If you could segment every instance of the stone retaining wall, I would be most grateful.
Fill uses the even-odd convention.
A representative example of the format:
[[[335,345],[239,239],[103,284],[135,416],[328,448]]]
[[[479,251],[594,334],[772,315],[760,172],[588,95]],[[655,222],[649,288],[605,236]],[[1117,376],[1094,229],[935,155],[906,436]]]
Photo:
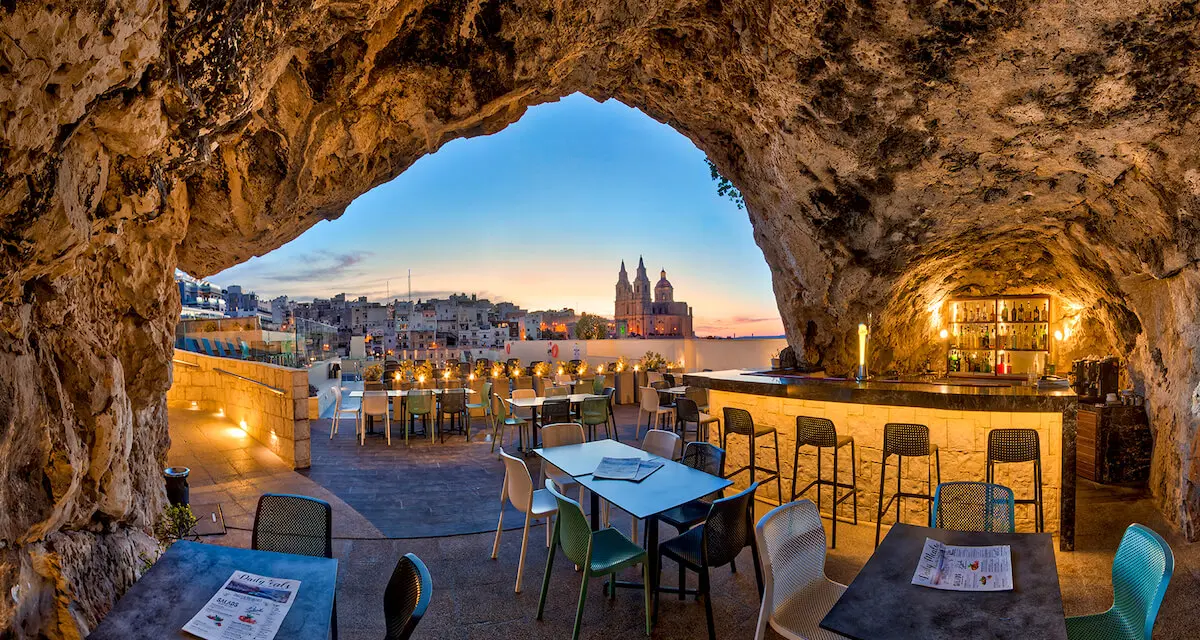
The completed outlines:
[[[713,416],[722,417],[724,406],[749,410],[757,425],[773,425],[778,432],[782,490],[787,501],[793,489],[793,463],[796,415],[832,419],[839,434],[854,436],[856,452],[859,522],[875,522],[878,507],[883,426],[889,422],[919,423],[929,426],[931,442],[939,447],[941,481],[984,481],[988,432],[991,428],[1037,428],[1041,447],[1045,531],[1059,531],[1059,501],[1061,482],[1062,413],[960,411],[791,399],[718,391],[709,391],[710,410]],[[1033,498],[1033,464],[997,464],[995,482],[1013,488],[1017,498]],[[904,465],[903,490],[928,492],[925,459],[906,458]],[[726,466],[727,472],[748,464],[748,442],[745,436],[734,435],[728,440]],[[799,454],[799,488],[803,487],[817,476],[816,448],[806,446]],[[905,499],[903,521],[915,524],[928,524],[927,502]],[[1034,531],[1034,506],[1017,505],[1017,531]],[[774,467],[774,453],[768,446],[775,442],[769,434],[759,438],[759,466]],[[845,483],[851,480],[851,457],[848,445],[839,451],[839,476]],[[889,458],[884,501],[896,490],[896,456]],[[756,497],[769,502],[778,501],[775,481],[763,482]],[[832,477],[833,459],[832,449],[822,449],[822,470],[824,478]],[[831,490],[824,487],[822,512],[830,513]],[[841,505],[838,514],[845,519],[853,516],[850,500]],[[748,487],[748,474],[744,472],[734,478],[736,488]],[[890,525],[896,517],[894,504],[890,516],[884,516],[883,522]],[[716,429],[708,436],[720,447]],[[803,496],[816,501],[815,489]]]
[[[221,411],[250,435],[296,469],[309,468],[311,460],[308,406],[308,371],[264,363],[208,356],[176,349],[173,359],[172,384],[167,394],[168,404],[201,411]]]

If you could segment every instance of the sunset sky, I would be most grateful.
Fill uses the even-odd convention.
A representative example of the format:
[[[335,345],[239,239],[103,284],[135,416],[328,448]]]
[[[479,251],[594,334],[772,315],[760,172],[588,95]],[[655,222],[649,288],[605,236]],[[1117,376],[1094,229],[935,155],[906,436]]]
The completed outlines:
[[[679,299],[693,306],[698,335],[773,335],[782,333],[768,268],[754,240],[746,212],[717,194],[702,153],[683,135],[618,102],[599,103],[579,94],[529,110],[521,120],[495,135],[454,141],[420,160],[400,176],[356,199],[339,220],[321,222],[287,245],[209,278],[224,287],[235,283],[268,298],[283,295],[302,300],[342,293],[381,300],[407,297],[407,272],[412,269],[412,298],[442,297],[455,292],[476,293],[493,301],[510,301],[530,310],[567,307],[611,317],[618,269],[624,258],[632,280],[639,255],[643,256],[653,284],[664,267]]]

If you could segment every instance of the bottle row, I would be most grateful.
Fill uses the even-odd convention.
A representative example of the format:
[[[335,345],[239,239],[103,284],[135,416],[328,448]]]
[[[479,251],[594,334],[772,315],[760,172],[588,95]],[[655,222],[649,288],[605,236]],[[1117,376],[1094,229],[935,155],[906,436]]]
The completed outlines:
[[[1007,375],[1023,372],[1019,371],[1014,371],[1012,363],[1012,356],[1008,354],[1001,354],[994,356],[990,352],[976,353],[960,353],[956,351],[950,351],[948,368],[951,373],[994,373],[998,375]]]
[[[1017,301],[1009,300],[1000,300],[998,306],[990,301],[953,303],[952,312],[952,322],[956,323],[967,322],[1037,322],[1049,322],[1048,301],[1042,300]]]
[[[1001,324],[994,328],[986,325],[980,326],[963,325],[955,328],[954,338],[951,347],[959,349],[976,349],[1049,350],[1048,325],[1009,325]]]

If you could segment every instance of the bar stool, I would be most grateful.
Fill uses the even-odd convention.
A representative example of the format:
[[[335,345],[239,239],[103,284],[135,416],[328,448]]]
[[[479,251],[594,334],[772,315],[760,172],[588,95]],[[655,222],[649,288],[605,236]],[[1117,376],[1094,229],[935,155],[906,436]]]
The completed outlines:
[[[832,530],[831,547],[836,549],[837,509],[839,504],[849,498],[853,500],[854,524],[857,525],[857,479],[855,444],[853,436],[839,436],[832,421],[824,418],[801,416],[796,417],[795,448],[793,466],[794,473],[791,499],[792,503],[814,486],[817,490],[817,508],[820,513],[822,486],[831,486],[833,493],[833,502],[831,510]],[[804,446],[813,446],[817,448],[817,477],[802,489],[797,491],[799,449]],[[847,445],[851,447],[852,482],[848,484],[839,481],[838,467],[839,449]],[[833,448],[833,479],[827,480],[822,477],[822,448]],[[836,493],[838,488],[850,489],[848,493],[839,498]]]
[[[727,440],[730,434],[749,436],[749,460],[748,464],[728,473],[725,477],[730,478],[744,471],[749,471],[750,483],[754,484],[757,480],[755,471],[762,471],[769,474],[763,478],[764,482],[774,478],[776,482],[778,499],[782,504],[782,489],[779,471],[778,435],[776,429],[770,426],[756,426],[750,413],[744,409],[729,407],[724,407],[724,429],[722,435],[722,449],[728,452]],[[757,462],[757,437],[771,434],[774,439],[774,445],[776,466],[774,470],[759,466]]]
[[[883,513],[890,508],[892,502],[896,501],[896,521],[901,522],[902,498],[917,498],[929,501],[931,510],[934,499],[933,492],[935,485],[931,480],[927,461],[927,481],[928,493],[906,492],[902,491],[902,462],[904,457],[923,457],[934,456],[937,470],[937,484],[941,484],[940,473],[940,457],[937,446],[930,443],[928,426],[918,424],[896,423],[887,423],[884,428],[884,440],[880,473],[880,488],[875,543],[876,548],[879,543]],[[894,454],[897,456],[897,491],[885,505],[883,499],[888,457]]]
[[[1035,521],[1036,532],[1044,532],[1043,502],[1039,435],[1035,429],[1019,428],[1000,428],[989,431],[987,451],[986,478],[987,483],[994,483],[994,463],[1022,463],[1033,462],[1034,476],[1034,497],[1030,499],[1016,499],[1013,504],[1031,504],[1036,506]]]

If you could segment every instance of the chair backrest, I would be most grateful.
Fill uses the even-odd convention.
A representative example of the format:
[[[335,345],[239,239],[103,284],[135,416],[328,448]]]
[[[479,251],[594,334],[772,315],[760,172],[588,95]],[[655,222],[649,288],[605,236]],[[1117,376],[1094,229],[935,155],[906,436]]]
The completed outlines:
[[[752,506],[754,493],[759,485],[756,481],[746,489],[730,497],[715,500],[712,504],[704,526],[702,537],[702,549],[704,564],[710,567],[722,566],[734,560],[743,548],[753,543],[754,531]]]
[[[364,381],[364,391],[379,391],[384,389],[383,381]]]
[[[565,422],[570,420],[570,404],[567,398],[548,398],[542,403],[541,410],[542,423],[546,424],[558,422]]]
[[[680,420],[690,422],[699,422],[700,418],[699,413],[699,409],[694,401],[685,397],[676,398],[675,403],[677,415]]]
[[[462,389],[448,389],[442,393],[441,398],[442,408],[442,412],[447,413],[460,413],[466,411],[466,391]]]
[[[1034,429],[1022,428],[997,428],[988,432],[987,458],[989,462],[1028,462],[1040,459],[1040,446],[1038,432]]]
[[[400,558],[387,585],[384,595],[384,611],[386,627],[385,640],[408,640],[427,610],[431,598],[433,585],[431,576],[425,564],[414,554],[408,553]]]
[[[665,383],[665,379],[661,373],[653,371],[647,371],[647,385],[651,387],[654,383],[659,382]]]
[[[534,389],[533,378],[529,376],[519,376],[514,379],[514,387],[517,389]]]
[[[680,454],[682,440],[679,435],[673,432],[660,429],[650,429],[645,433],[641,446],[642,450],[657,456],[673,460],[677,460]]]
[[[251,549],[332,558],[332,510],[328,502],[305,496],[267,493],[262,495],[258,502],[253,527]]]
[[[555,397],[564,397],[569,395],[570,389],[564,386],[550,386],[545,388],[544,393],[544,397],[548,398]]]
[[[606,379],[604,375],[596,375],[592,381],[592,393],[596,395],[602,394],[605,387],[604,385]]]
[[[980,482],[943,482],[936,488],[933,508],[930,515],[930,526],[948,530],[987,532],[1015,532],[1014,499],[1013,491],[1005,486]]]
[[[573,381],[572,375],[563,373],[565,374],[557,374],[554,379],[556,385],[570,385]]]
[[[648,386],[657,390],[663,390],[669,387],[665,380],[656,380],[648,383]]]
[[[362,399],[362,412],[366,415],[383,415],[388,413],[388,399],[387,392],[382,390],[371,390],[364,391]]]
[[[698,441],[686,443],[683,450],[682,464],[689,467],[717,477],[724,477],[724,467],[725,451],[719,447],[707,442]]]
[[[815,598],[806,598],[799,595],[808,592],[825,581],[826,537],[817,507],[810,500],[801,500],[777,506],[761,518],[755,528],[757,549],[764,585],[764,602],[770,615],[785,606],[804,606],[811,620],[819,620],[826,612]]]
[[[511,396],[512,399],[531,399],[537,397],[536,392],[532,389],[513,389]]]
[[[743,409],[732,407],[725,407],[723,410],[725,432],[728,434],[750,435],[754,433],[754,424],[752,415],[747,411]]]
[[[555,538],[563,550],[565,556],[573,563],[580,566],[587,566],[589,559],[592,531],[589,523],[579,503],[566,497],[554,487],[553,480],[546,479],[546,489],[556,498],[558,509],[558,516],[555,520]]]
[[[462,380],[458,378],[440,378],[438,382],[439,389],[462,389],[463,387]]]
[[[1174,561],[1172,549],[1158,533],[1140,524],[1132,524],[1126,529],[1115,556],[1112,569],[1114,600],[1113,607],[1130,630],[1141,630],[1145,640],[1151,640],[1153,628],[1159,608],[1173,573]]]
[[[484,382],[482,386],[482,392],[480,395],[480,403],[484,405],[485,410],[490,411],[491,404],[490,400],[492,396],[492,392],[493,384],[490,382]]]
[[[585,399],[581,404],[581,420],[586,424],[592,425],[606,423],[608,416],[608,399],[603,397]]]
[[[547,448],[575,444],[581,444],[586,442],[583,426],[578,423],[567,422],[563,423],[548,424],[541,429],[542,445]]]
[[[668,387],[676,387],[676,382],[674,374],[666,373],[662,375],[664,380],[667,383]]]
[[[835,447],[837,443],[837,435],[835,425],[831,420],[819,417],[797,416],[796,421],[796,446],[802,446],[807,445],[819,447]]]
[[[520,512],[527,513],[531,506],[533,487],[533,481],[525,462],[504,452],[502,446],[499,451],[500,457],[505,465],[505,477],[501,497],[501,503],[507,498]]]
[[[884,446],[883,451],[884,455],[896,454],[903,456],[928,456],[930,452],[930,441],[928,427],[924,425],[904,423],[887,423],[884,427]]]
[[[651,387],[639,387],[641,409],[653,412],[659,410],[659,402],[657,390]]]
[[[695,386],[686,386],[685,397],[686,397],[692,400],[699,406],[708,406],[708,396],[707,389]]]
[[[433,392],[429,389],[420,389],[416,390],[410,390],[406,398],[406,405],[408,413],[412,415],[422,415],[427,414],[431,411],[433,402]]]

